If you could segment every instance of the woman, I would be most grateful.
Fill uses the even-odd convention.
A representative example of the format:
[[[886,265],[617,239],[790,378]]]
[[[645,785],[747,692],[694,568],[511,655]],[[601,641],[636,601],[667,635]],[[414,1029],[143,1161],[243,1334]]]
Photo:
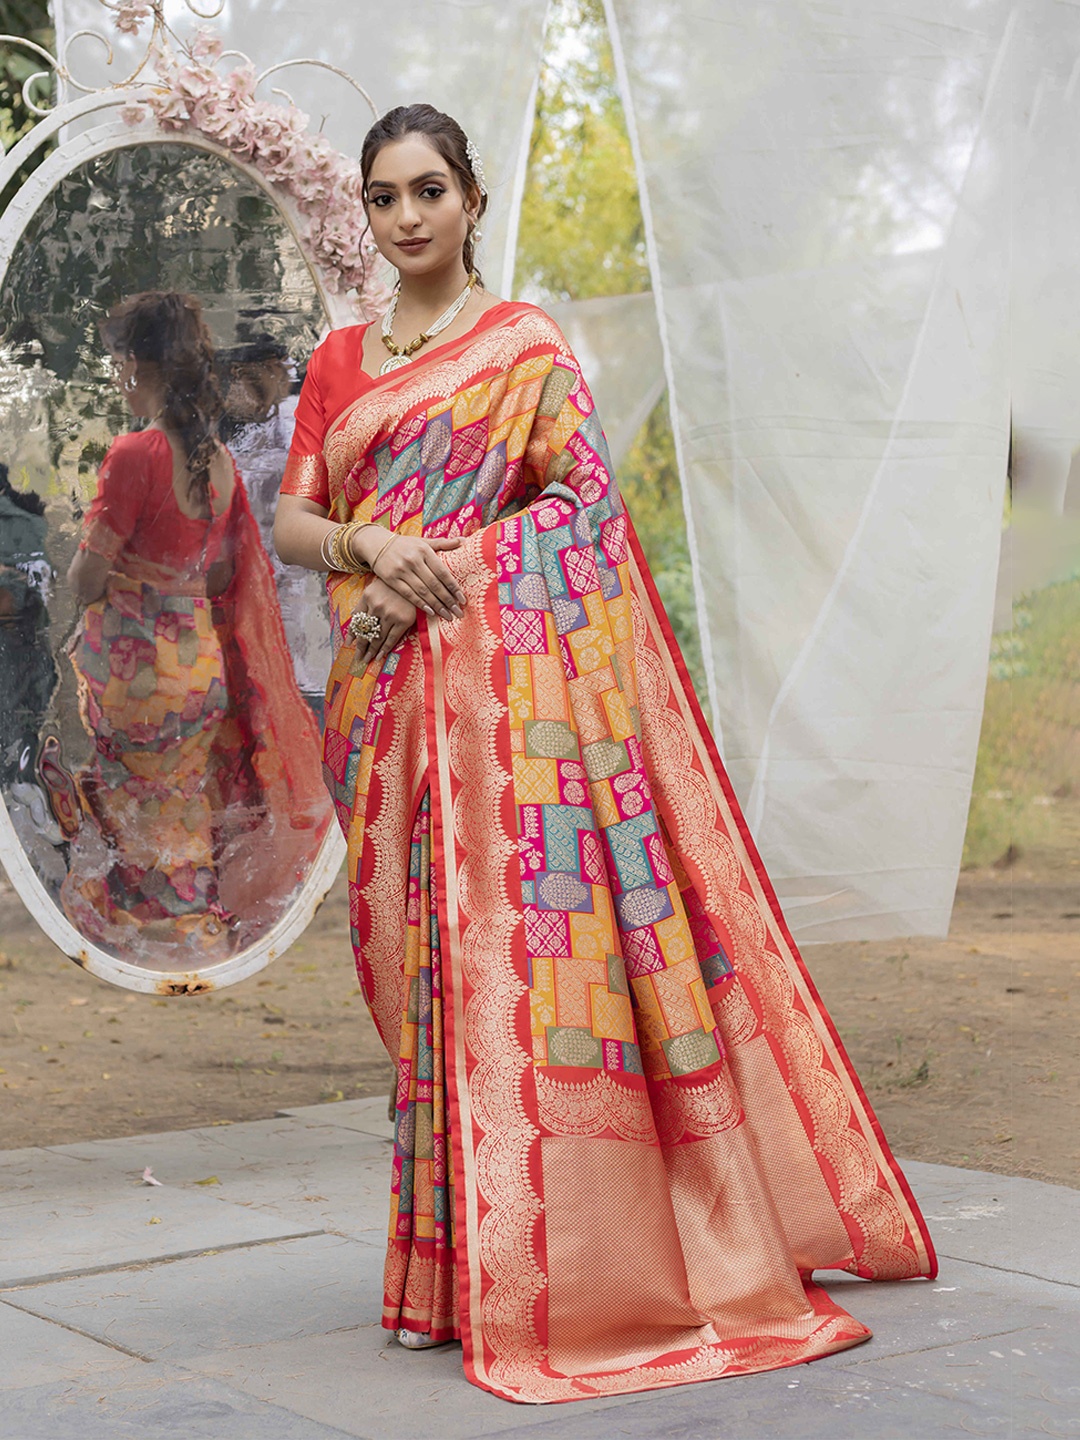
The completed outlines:
[[[273,917],[315,856],[329,817],[319,777],[316,727],[293,678],[268,562],[231,456],[216,438],[222,406],[213,374],[213,348],[197,299],[180,293],[147,292],[114,306],[102,328],[127,406],[147,427],[117,438],[107,453],[67,579],[86,611],[71,648],[84,725],[94,742],[94,760],[77,775],[79,827],[61,897],[68,915],[86,936],[127,953],[147,941],[181,950],[177,963],[221,958]]]
[[[705,726],[610,472],[605,442],[578,366],[556,326],[534,306],[498,301],[473,280],[473,248],[486,199],[482,175],[459,126],[427,105],[391,110],[367,135],[361,161],[372,236],[401,279],[384,321],[332,333],[312,357],[274,533],[283,560],[328,570],[336,656],[327,691],[324,767],[349,846],[352,935],[362,987],[399,1075],[384,1325],[417,1347],[461,1336],[468,1378],[501,1396],[532,1402],[620,1393],[796,1363],[856,1344],[870,1334],[810,1282],[813,1268],[841,1268],[879,1279],[935,1273],[927,1232],[796,952]]]

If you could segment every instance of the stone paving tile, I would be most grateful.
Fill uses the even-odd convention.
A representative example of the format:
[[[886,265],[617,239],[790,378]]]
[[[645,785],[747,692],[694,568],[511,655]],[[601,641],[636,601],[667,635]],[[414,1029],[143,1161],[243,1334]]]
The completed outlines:
[[[518,1405],[480,1390],[464,1378],[460,1346],[454,1345],[427,1352],[406,1352],[376,1322],[347,1331],[289,1342],[219,1352],[191,1362],[193,1368],[218,1377],[230,1385],[314,1420],[372,1440],[465,1440],[544,1426],[556,1411],[571,1412],[578,1418],[620,1407],[626,1399],[577,1402],[571,1406]],[[597,1429],[597,1435],[614,1433],[608,1429]]]
[[[947,1343],[954,1343],[1025,1325],[1058,1324],[1076,1329],[1080,1316],[1080,1293],[1078,1289],[967,1262],[944,1259],[937,1280],[875,1283],[848,1277],[821,1276],[830,1295],[873,1331],[873,1339],[854,1353],[860,1359],[906,1354]]]
[[[243,1349],[277,1341],[289,1346],[304,1337],[352,1327],[381,1310],[383,1250],[335,1235],[319,1235],[304,1239],[233,1250],[162,1264],[81,1277],[7,1293],[9,1302],[30,1313],[122,1346],[140,1356],[180,1365],[195,1357],[234,1347]]]
[[[5,1209],[4,1226],[9,1239],[0,1258],[0,1286],[22,1285],[139,1262],[282,1238],[322,1229],[317,1225],[298,1227],[263,1210],[230,1204],[203,1192],[170,1187],[133,1187],[129,1181],[117,1179],[111,1194],[99,1188],[83,1193],[71,1191],[55,1196],[43,1193],[35,1203],[26,1200]]]
[[[339,1148],[351,1142],[338,1126],[307,1120],[276,1118],[227,1126],[215,1126],[163,1134],[150,1134],[52,1147],[42,1153],[63,1158],[71,1158],[137,1175],[149,1164],[158,1178],[177,1182],[224,1167],[231,1171],[262,1165],[277,1167],[316,1158],[327,1149]],[[385,1142],[371,1136],[367,1145],[351,1144],[358,1157],[386,1149]]]
[[[926,1392],[915,1392],[872,1376],[853,1376],[835,1362],[841,1357],[829,1357],[812,1364],[764,1374],[698,1383],[633,1397],[615,1413],[585,1415],[583,1405],[548,1407],[545,1423],[535,1432],[535,1440],[684,1440],[807,1440],[956,1440],[968,1433],[964,1424],[968,1412],[954,1399]],[[489,1432],[486,1440],[508,1440],[520,1432],[509,1424],[504,1430]]]
[[[1080,1286],[1080,1244],[1061,1244],[1061,1236],[1080,1234],[1080,1191],[1027,1179],[916,1162],[901,1162],[921,1205],[939,1255],[1027,1273],[1049,1280]]]
[[[278,1115],[305,1119],[311,1123],[330,1124],[375,1135],[392,1141],[394,1137],[394,1126],[387,1116],[387,1100],[380,1097],[370,1098],[289,1109],[279,1111]]]
[[[211,1378],[160,1365],[129,1360],[127,1367],[88,1387],[76,1387],[64,1382],[7,1391],[0,1395],[0,1434],[7,1440],[358,1440],[365,1440],[361,1430],[342,1431],[263,1402]]]
[[[112,1372],[130,1366],[131,1356],[0,1301],[0,1354],[4,1358],[0,1370],[0,1392],[63,1381],[72,1384],[90,1383],[99,1384]],[[3,1401],[0,1397],[0,1418],[3,1414]],[[0,1433],[7,1435],[0,1419]]]
[[[1080,1435],[1080,1342],[1075,1323],[1070,1326],[1048,1322],[1040,1326],[1019,1326],[1011,1331],[942,1348],[845,1366],[861,1385],[864,1375],[917,1395],[948,1399],[963,1412],[962,1431],[966,1434],[991,1437],[1070,1436]]]
[[[99,1196],[119,1183],[136,1187],[147,1164],[162,1185],[201,1188],[200,1183],[213,1178],[218,1183],[204,1188],[213,1198],[271,1212],[295,1230],[331,1229],[381,1244],[386,1233],[392,1151],[388,1140],[347,1127],[318,1124],[302,1119],[278,1118],[226,1127],[209,1127],[163,1135],[155,1134],[68,1145],[26,1154],[19,1168],[22,1185],[50,1195],[59,1189],[76,1187],[81,1199]],[[317,1114],[329,1107],[312,1107]]]
[[[61,1189],[85,1184],[87,1176],[87,1163],[78,1157],[56,1154],[42,1147],[30,1147],[0,1153],[0,1204],[5,1208],[26,1199],[40,1200],[42,1193],[54,1188]]]

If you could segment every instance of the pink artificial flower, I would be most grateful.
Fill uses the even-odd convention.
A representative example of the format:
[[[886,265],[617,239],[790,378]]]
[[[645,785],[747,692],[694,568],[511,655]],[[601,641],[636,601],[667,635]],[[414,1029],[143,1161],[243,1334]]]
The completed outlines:
[[[188,123],[189,115],[185,97],[174,92],[169,92],[164,95],[151,97],[149,104],[161,126],[167,129],[179,129]]]
[[[179,69],[175,77],[175,88],[183,93],[188,98],[195,101],[202,100],[217,90],[221,82],[216,74],[205,66],[190,64]]]
[[[358,289],[360,301],[368,307],[385,302],[389,293],[369,237],[363,239],[367,226],[359,164],[337,151],[323,134],[308,134],[308,118],[294,106],[255,100],[256,73],[248,62],[222,77],[212,67],[222,56],[222,42],[209,27],[200,27],[187,50],[184,64],[168,49],[154,55],[156,73],[164,92],[149,98],[149,107],[162,126],[169,129],[194,128],[259,169],[265,178],[290,195],[305,218],[308,243],[332,290]],[[133,21],[152,12],[148,0],[120,0],[118,15]],[[127,123],[138,123],[137,106],[125,107]]]
[[[254,68],[250,62],[230,72],[226,79],[226,83],[235,101],[242,102],[254,100],[256,78]]]
[[[243,158],[248,158],[253,154],[254,134],[246,113],[233,107],[229,102],[214,97],[194,107],[193,121],[202,132]]]
[[[223,43],[220,37],[208,26],[200,26],[196,31],[195,36],[190,46],[190,53],[194,59],[215,63],[220,57],[223,50]]]
[[[148,104],[140,103],[128,103],[122,106],[119,111],[119,116],[123,123],[133,126],[143,124],[151,113]]]
[[[122,33],[129,34],[136,34],[144,21],[151,15],[151,6],[148,0],[121,0],[116,9],[115,28]]]

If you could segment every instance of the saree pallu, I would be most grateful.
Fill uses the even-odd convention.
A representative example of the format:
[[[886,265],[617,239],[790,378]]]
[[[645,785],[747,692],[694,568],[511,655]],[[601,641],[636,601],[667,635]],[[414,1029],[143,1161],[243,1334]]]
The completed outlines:
[[[401,533],[466,537],[443,557],[468,596],[463,619],[426,618],[379,670],[359,666],[345,631],[366,579],[330,576],[335,661],[328,686],[324,770],[348,842],[351,924],[361,985],[398,1074],[396,1140],[383,1324],[461,1337],[468,1378],[505,1398],[536,1403],[623,1393],[799,1363],[858,1343],[870,1334],[811,1281],[816,1268],[890,1280],[936,1273],[928,1232],[797,952],[704,722],[614,482],[590,394],[560,332],[542,312],[521,305],[506,322],[378,383],[329,426],[324,451],[335,518],[373,520]]]
[[[218,960],[274,919],[307,873],[331,819],[319,773],[317,730],[293,676],[269,566],[240,485],[228,518],[226,549],[231,578],[221,593],[208,597],[206,575],[183,576],[130,553],[120,556],[102,598],[88,606],[70,649],[83,725],[94,745],[93,758],[74,775],[84,820],[73,842],[60,898],[68,916],[90,940],[137,957],[140,940],[175,949],[190,960]]]

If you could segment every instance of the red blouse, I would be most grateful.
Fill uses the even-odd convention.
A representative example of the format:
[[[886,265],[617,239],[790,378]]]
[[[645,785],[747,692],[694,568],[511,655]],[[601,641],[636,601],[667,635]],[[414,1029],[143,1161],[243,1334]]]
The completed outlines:
[[[295,428],[280,493],[295,495],[315,502],[329,511],[331,503],[326,462],[323,455],[323,443],[330,424],[379,380],[362,369],[363,341],[370,322],[331,331],[312,354],[295,413]],[[519,307],[516,302],[500,301],[483,313],[467,335],[481,331],[501,322],[507,309]],[[436,346],[421,357],[425,362],[444,347]],[[457,344],[464,337],[460,336],[446,344]]]
[[[123,572],[125,554],[143,566],[148,563],[183,578],[201,577],[220,554],[232,505],[211,520],[191,518],[179,509],[173,487],[174,460],[172,447],[163,431],[152,429],[120,435],[111,445],[100,468],[97,492],[86,514],[80,545],[102,556]]]

